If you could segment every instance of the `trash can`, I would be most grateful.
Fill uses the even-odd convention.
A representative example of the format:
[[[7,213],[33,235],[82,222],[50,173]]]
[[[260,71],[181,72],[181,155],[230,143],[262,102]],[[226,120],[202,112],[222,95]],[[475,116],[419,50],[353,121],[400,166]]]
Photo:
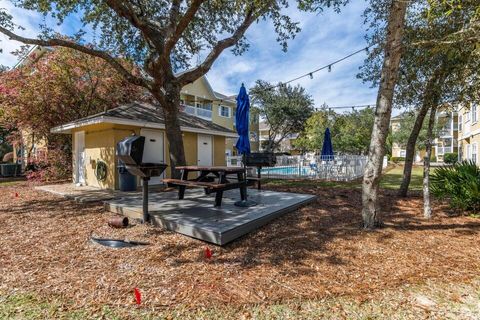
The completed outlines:
[[[137,187],[137,177],[129,173],[124,164],[123,163],[119,163],[118,167],[119,179],[119,187],[120,191],[136,191]]]
[[[5,177],[16,176],[21,174],[21,166],[17,164],[13,163],[10,163],[6,164],[1,164],[0,167],[0,174]]]

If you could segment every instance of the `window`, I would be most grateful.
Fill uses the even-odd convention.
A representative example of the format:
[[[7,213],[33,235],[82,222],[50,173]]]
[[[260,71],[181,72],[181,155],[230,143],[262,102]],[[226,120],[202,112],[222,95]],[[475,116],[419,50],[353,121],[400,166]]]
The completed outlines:
[[[230,118],[230,109],[231,111],[230,107],[224,106],[219,106],[219,114],[220,116]]]
[[[466,159],[469,160],[471,159],[471,146],[469,143],[466,147]]]
[[[477,121],[477,105],[475,104],[473,104],[471,108],[471,117],[472,123],[478,122]]]
[[[406,155],[406,150],[401,150],[400,153],[400,157],[405,157]]]
[[[463,119],[461,115],[459,115],[458,122],[458,130],[461,131],[462,131],[462,123]]]
[[[473,143],[475,144],[472,144],[472,149],[471,160],[475,163],[477,163],[477,143]]]

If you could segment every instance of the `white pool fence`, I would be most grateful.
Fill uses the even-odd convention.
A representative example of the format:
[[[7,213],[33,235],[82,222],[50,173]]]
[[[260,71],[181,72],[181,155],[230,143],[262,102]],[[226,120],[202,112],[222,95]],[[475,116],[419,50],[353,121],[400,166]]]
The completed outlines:
[[[367,156],[353,155],[339,155],[330,157],[320,156],[276,156],[276,167],[265,167],[261,169],[262,178],[285,179],[320,179],[336,181],[350,181],[355,180],[363,176],[364,171],[367,160]],[[237,167],[242,165],[242,156],[226,156],[227,166]],[[256,176],[256,169],[252,168],[249,173]],[[387,158],[385,157],[383,163],[384,169],[387,164]]]

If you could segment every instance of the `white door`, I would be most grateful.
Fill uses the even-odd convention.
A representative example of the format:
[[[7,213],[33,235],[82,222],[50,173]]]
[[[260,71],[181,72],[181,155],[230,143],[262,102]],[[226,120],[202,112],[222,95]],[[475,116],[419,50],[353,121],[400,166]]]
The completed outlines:
[[[76,179],[75,183],[85,185],[85,134],[84,130],[79,132],[75,132],[75,154],[76,166],[75,171],[76,175]]]
[[[197,161],[199,166],[212,166],[213,162],[213,149],[212,136],[208,135],[204,135],[198,134],[197,138],[198,144],[198,161]]]
[[[143,154],[142,162],[147,163],[164,163],[164,136],[162,131],[147,129],[141,129],[140,135],[145,137],[144,153]],[[161,179],[165,178],[163,173],[161,177],[152,177],[149,182],[149,185],[161,184]]]

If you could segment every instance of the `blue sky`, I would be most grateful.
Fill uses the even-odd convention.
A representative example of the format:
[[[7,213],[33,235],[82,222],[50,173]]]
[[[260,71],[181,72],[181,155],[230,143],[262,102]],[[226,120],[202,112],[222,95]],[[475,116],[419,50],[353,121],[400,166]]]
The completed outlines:
[[[235,94],[243,81],[247,87],[251,87],[258,78],[272,82],[286,81],[311,71],[366,46],[364,38],[365,32],[362,15],[366,5],[365,1],[357,0],[342,9],[340,15],[329,9],[320,14],[299,12],[294,6],[288,9],[289,15],[299,22],[302,30],[294,40],[290,41],[288,52],[283,52],[276,40],[276,36],[271,22],[263,21],[253,25],[247,32],[246,36],[250,46],[249,51],[240,56],[235,56],[228,50],[217,60],[207,76],[215,90],[227,94]],[[365,57],[364,52],[334,66],[331,73],[326,70],[314,74],[314,80],[307,77],[296,82],[305,87],[318,106],[325,102],[331,106],[360,105],[375,103],[377,90],[357,79],[356,75]],[[14,17],[16,22],[27,28],[22,34],[35,37],[39,24],[43,22],[42,17],[34,13],[14,8],[9,1],[0,0],[0,8],[6,8]],[[12,67],[17,59],[9,53],[19,47],[19,43],[11,41],[0,35],[0,46],[4,49],[4,53],[0,54],[0,63]],[[72,33],[79,21],[70,19],[61,26],[57,26],[57,31]]]

